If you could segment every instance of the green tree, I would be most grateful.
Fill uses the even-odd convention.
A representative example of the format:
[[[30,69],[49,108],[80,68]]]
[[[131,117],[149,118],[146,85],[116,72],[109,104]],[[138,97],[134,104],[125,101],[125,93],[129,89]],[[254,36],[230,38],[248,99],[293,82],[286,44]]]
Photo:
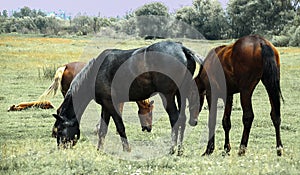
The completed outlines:
[[[231,28],[232,30],[231,37],[236,38],[237,38],[241,36],[246,35],[251,33],[251,29],[248,27],[252,24],[250,24],[251,19],[250,21],[251,16],[247,15],[246,12],[246,6],[249,0],[230,0],[228,5],[227,10],[229,16]]]
[[[46,31],[46,29],[48,24],[47,20],[48,21],[46,17],[39,16],[35,18],[34,21],[35,24],[37,28],[41,33],[45,33]]]
[[[135,15],[138,16],[147,16],[151,15],[160,16],[166,16],[170,15],[168,13],[168,8],[163,4],[159,2],[153,2],[155,3],[150,3],[143,6],[139,8],[135,11]]]
[[[76,16],[73,20],[74,28],[74,32],[76,33],[80,32],[79,33],[83,35],[87,35],[89,33],[93,31],[93,19],[87,16],[77,15],[79,16]]]
[[[283,29],[285,25],[292,21],[295,11],[291,1],[287,0],[275,0],[271,1],[261,0],[230,0],[228,5],[227,10],[229,17],[231,28],[232,30],[231,37],[237,38],[246,35],[252,34],[271,35],[275,34],[278,35]]]
[[[137,27],[139,32],[139,36],[143,37],[149,35],[153,36],[166,37],[168,36],[168,27],[169,17],[168,8],[163,4],[158,2],[154,2],[154,3],[147,4],[139,8],[134,12],[137,20]]]
[[[177,20],[180,20],[188,24],[192,25],[195,23],[193,22],[197,20],[197,12],[195,8],[191,6],[187,6],[182,8],[178,10],[177,9],[175,16]]]
[[[228,29],[228,25],[226,17],[225,12],[218,0],[211,0],[209,5],[208,12],[208,22],[206,22],[204,26],[206,27],[204,35],[205,35],[207,39],[220,39],[225,38],[227,37]]]
[[[27,17],[31,16],[32,12],[30,8],[26,6],[20,9],[21,18],[22,17]]]
[[[41,16],[44,17],[48,15],[44,12],[40,10],[37,11],[37,16]]]
[[[186,6],[176,11],[175,17],[176,21],[174,21],[174,23],[172,27],[176,29],[175,33],[175,37],[185,37],[195,39],[202,39],[206,38],[198,31],[195,24],[197,23],[198,18],[198,14],[194,6]],[[181,21],[183,22],[178,22]]]
[[[184,7],[180,9],[176,12],[176,19],[183,21],[195,28],[203,35],[208,39],[219,39],[227,37],[226,34],[227,34],[228,26],[224,10],[218,0],[194,0],[193,5],[192,7]]]
[[[9,17],[8,16],[8,14],[7,10],[3,10],[2,12],[2,16],[5,18]]]
[[[131,17],[132,18],[122,20],[120,21],[121,27],[121,32],[122,32],[128,35],[135,35],[137,32],[137,26],[135,18]]]

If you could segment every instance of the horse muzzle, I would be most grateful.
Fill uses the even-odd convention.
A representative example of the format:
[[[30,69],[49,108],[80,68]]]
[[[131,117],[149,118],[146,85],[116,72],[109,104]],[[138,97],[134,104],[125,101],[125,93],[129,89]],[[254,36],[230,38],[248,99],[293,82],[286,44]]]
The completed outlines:
[[[78,143],[79,138],[76,134],[75,137],[73,139],[67,138],[61,138],[63,137],[57,138],[57,147],[60,148],[66,149],[71,148],[76,145],[77,141]]]

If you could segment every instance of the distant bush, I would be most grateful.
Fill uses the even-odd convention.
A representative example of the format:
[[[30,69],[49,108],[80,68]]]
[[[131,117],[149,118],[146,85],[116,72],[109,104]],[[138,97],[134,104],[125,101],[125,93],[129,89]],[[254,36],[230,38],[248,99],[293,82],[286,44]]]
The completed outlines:
[[[278,47],[282,47],[290,45],[289,44],[290,38],[291,37],[282,35],[280,36],[273,36],[272,40],[271,40],[274,45]]]
[[[39,68],[39,72],[38,70],[39,73],[39,77],[42,78],[52,80],[55,75],[56,71],[58,67],[54,65],[50,66],[44,66],[42,69],[42,74]]]
[[[298,26],[294,33],[291,37],[291,39],[289,43],[290,46],[299,47],[300,45],[300,26]]]

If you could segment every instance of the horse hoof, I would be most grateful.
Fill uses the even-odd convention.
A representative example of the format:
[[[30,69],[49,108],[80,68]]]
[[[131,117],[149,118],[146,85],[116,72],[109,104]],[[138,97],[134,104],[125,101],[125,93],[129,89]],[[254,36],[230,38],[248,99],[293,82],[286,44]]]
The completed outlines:
[[[278,156],[282,156],[283,152],[283,147],[279,146],[281,147],[277,147],[277,154]]]
[[[177,156],[182,156],[183,155],[183,151],[178,151]]]
[[[177,156],[182,156],[184,151],[184,148],[181,146],[178,147]]]
[[[241,156],[245,155],[247,148],[246,146],[242,145],[241,145],[239,150],[238,155]]]
[[[230,156],[230,153],[225,150],[225,151],[222,152],[222,155],[223,157]]]
[[[228,144],[224,146],[224,151],[222,153],[223,158],[225,156],[230,156],[230,151],[231,149],[230,144]]]
[[[131,150],[130,146],[123,146],[123,151],[126,152],[131,152]]]
[[[201,155],[202,157],[207,156],[208,156],[212,153],[210,153],[206,151],[207,152],[205,152]]]
[[[176,151],[174,147],[171,147],[169,151],[170,156],[171,155],[175,154]]]
[[[145,132],[143,131],[151,132],[152,128],[147,126],[142,126],[142,131]]]
[[[97,150],[98,151],[100,151],[104,149],[103,145],[98,145]]]

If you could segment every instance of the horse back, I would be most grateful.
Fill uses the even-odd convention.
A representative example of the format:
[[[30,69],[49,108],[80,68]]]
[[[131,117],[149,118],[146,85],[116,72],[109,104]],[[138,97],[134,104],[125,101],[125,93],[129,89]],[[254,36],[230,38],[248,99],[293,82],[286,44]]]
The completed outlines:
[[[117,96],[122,102],[128,99],[123,99],[122,92],[129,92],[129,100],[134,101],[142,100],[150,97],[153,93],[158,92],[165,94],[175,94],[178,88],[175,83],[168,75],[174,76],[176,80],[178,79],[178,84],[180,87],[186,73],[186,66],[184,70],[185,72],[179,70],[178,66],[187,65],[187,61],[181,44],[170,42],[159,42],[144,48],[140,48],[131,50],[111,50],[109,54],[102,58],[103,60],[97,75],[96,86],[96,101],[100,101],[105,98],[109,99],[113,96]],[[113,80],[118,83],[113,84]],[[113,89],[114,94],[111,94],[112,90]]]
[[[275,58],[274,58],[279,68],[280,63],[279,58],[279,54],[277,50],[269,41],[262,37],[258,35],[249,35],[251,36],[246,36],[238,40],[234,45],[232,49],[232,54],[231,58],[233,63],[235,63],[236,74],[241,73],[248,73],[255,74],[256,71],[258,75],[259,74],[262,74],[263,64],[262,50],[261,45],[267,45],[272,48],[273,52],[274,52]]]
[[[87,63],[81,62],[72,62],[65,65],[66,67],[63,74],[61,83],[62,91],[64,97],[69,88],[72,81],[75,77],[82,69],[85,65]]]
[[[217,57],[220,61],[225,75],[228,89],[231,89],[232,93],[236,93],[237,92],[245,87],[251,86],[253,85],[249,83],[257,83],[261,78],[263,74],[263,63],[262,50],[261,45],[267,45],[271,47],[274,53],[276,62],[279,69],[280,63],[279,58],[279,54],[275,47],[267,40],[260,36],[256,35],[249,35],[251,36],[246,36],[239,39],[234,43],[226,46],[220,46],[212,50],[209,54],[205,61],[209,63],[208,58],[213,58]]]

